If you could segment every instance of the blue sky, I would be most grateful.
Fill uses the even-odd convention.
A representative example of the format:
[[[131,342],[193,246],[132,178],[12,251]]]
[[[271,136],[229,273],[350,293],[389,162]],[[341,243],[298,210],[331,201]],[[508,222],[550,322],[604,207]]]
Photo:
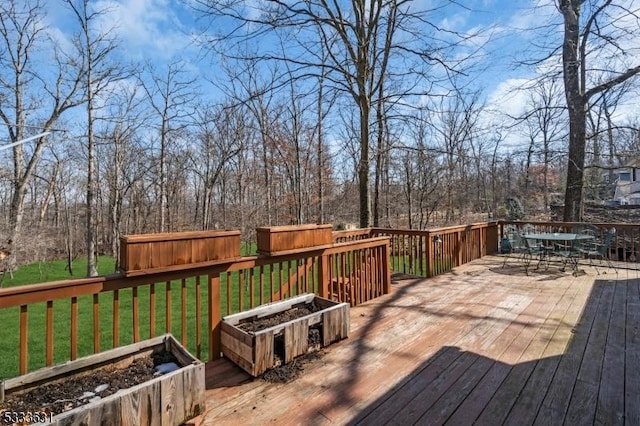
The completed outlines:
[[[159,64],[168,62],[179,57],[197,65],[202,74],[211,75],[211,57],[203,58],[197,45],[199,37],[199,27],[206,22],[198,21],[196,14],[184,1],[168,0],[95,0],[96,7],[108,9],[109,13],[104,18],[104,27],[113,28],[121,41],[122,53],[130,59],[138,61],[151,61]],[[476,0],[463,2],[466,8],[452,7],[438,16],[438,26],[459,31],[473,31],[479,28],[492,28],[492,42],[486,49],[487,58],[491,66],[490,70],[479,77],[482,81],[481,85],[486,87],[488,99],[494,97],[492,93],[496,88],[500,89],[512,77],[519,78],[526,77],[527,71],[513,69],[513,48],[528,36],[526,29],[536,24],[540,17],[540,9],[537,18],[533,14],[530,0],[501,1],[495,0]],[[72,24],[66,11],[62,7],[50,7],[49,24],[64,34]],[[417,5],[423,4],[428,0],[416,0]]]
[[[540,42],[540,27],[545,26],[543,34],[557,37],[554,42],[559,43],[562,29],[554,0],[464,0],[443,10],[432,19],[439,28],[471,33],[482,30],[485,37],[469,42],[469,50],[478,49],[478,44],[482,44],[478,51],[483,62],[484,71],[471,70],[469,74],[478,88],[482,88],[484,97],[492,109],[515,115],[523,111],[527,102],[526,94],[513,90],[527,84],[537,73],[536,67],[519,67],[515,65],[518,59],[535,51],[535,44]],[[190,70],[203,79],[203,91],[209,94],[212,102],[221,102],[220,92],[203,78],[223,75],[216,68],[217,59],[211,55],[203,55],[198,45],[202,26],[209,22],[200,20],[196,13],[187,5],[188,0],[92,0],[92,6],[109,11],[103,17],[102,27],[112,29],[120,41],[120,54],[126,59],[142,63],[148,61],[159,66],[181,58],[191,65]],[[75,27],[68,10],[60,6],[61,1],[45,0],[48,8],[47,22],[52,33],[57,34],[60,42],[67,42],[70,29]],[[428,6],[446,0],[414,0],[415,7]],[[548,61],[538,67],[553,66]],[[636,109],[634,105],[629,105],[626,110]],[[260,0],[245,0],[249,3]]]

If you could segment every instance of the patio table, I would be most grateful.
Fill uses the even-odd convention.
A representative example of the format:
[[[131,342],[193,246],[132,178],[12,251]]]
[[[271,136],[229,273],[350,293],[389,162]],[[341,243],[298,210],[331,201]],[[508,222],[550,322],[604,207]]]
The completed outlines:
[[[573,233],[537,233],[525,234],[523,237],[529,240],[534,240],[543,242],[545,249],[541,255],[541,261],[550,256],[557,255],[566,259],[565,264],[570,260],[574,275],[578,273],[578,263],[577,252],[574,245],[576,243],[581,243],[595,239],[594,235]],[[565,250],[557,250],[558,245]],[[544,244],[545,242],[553,244]]]

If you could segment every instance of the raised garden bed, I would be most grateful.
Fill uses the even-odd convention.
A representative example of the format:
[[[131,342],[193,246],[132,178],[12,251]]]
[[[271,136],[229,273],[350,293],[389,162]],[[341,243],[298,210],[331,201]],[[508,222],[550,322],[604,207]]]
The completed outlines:
[[[257,250],[259,254],[272,255],[282,255],[290,253],[302,248],[317,247],[319,248],[328,247],[332,244],[332,225],[328,224],[308,224],[304,225],[278,226],[256,228],[257,240]]]
[[[290,362],[299,356],[315,351],[332,343],[348,337],[349,331],[349,304],[339,303],[318,297],[313,294],[307,294],[261,306],[244,312],[224,317],[221,328],[221,338],[223,354],[253,376],[257,377],[270,369]]]
[[[29,413],[33,416],[43,416],[51,424],[62,426],[70,425],[180,425],[204,412],[205,399],[204,364],[192,356],[169,334],[39,370],[3,382],[4,388],[4,401],[0,403],[0,412],[9,413],[7,420],[15,413]]]
[[[120,238],[120,270],[127,275],[138,275],[153,272],[161,272],[194,267],[207,266],[240,257],[240,230],[228,230],[226,231],[204,231],[148,234],[128,235]]]

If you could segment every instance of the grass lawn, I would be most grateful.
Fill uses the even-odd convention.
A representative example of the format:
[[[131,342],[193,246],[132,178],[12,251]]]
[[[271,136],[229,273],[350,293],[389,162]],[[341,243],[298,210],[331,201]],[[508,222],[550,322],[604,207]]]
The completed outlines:
[[[186,294],[186,309],[187,349],[195,355],[200,354],[201,359],[206,360],[208,355],[207,318],[207,306],[208,294],[207,276],[200,277],[201,310],[201,345],[196,344],[196,276],[183,281]],[[18,376],[19,318],[19,307],[0,309],[0,337],[4,343],[0,356],[0,379]],[[239,274],[243,274],[243,309],[248,309],[250,302],[250,274],[254,274],[254,304],[260,304],[260,286],[259,267],[252,270],[230,273],[230,279],[223,273],[220,278],[220,303],[222,315],[239,311]],[[174,281],[170,283],[171,328],[166,325],[166,283],[155,283],[156,304],[155,335],[171,332],[180,341],[182,337],[182,281]],[[28,305],[29,371],[45,366],[45,327],[46,303]],[[27,285],[40,282],[70,279],[64,261],[23,266],[14,276],[14,280],[5,280],[5,286]],[[70,320],[71,300],[54,301],[54,364],[68,360],[70,352]],[[78,357],[93,354],[93,296],[78,297]],[[113,292],[99,294],[100,336],[100,351],[113,348]],[[133,343],[133,323],[132,318],[133,290],[120,290],[118,297],[119,307],[119,345]],[[150,337],[149,284],[138,288],[140,340]],[[280,266],[275,264],[273,273],[267,265],[264,270],[264,296],[266,300],[280,288]],[[113,272],[113,258],[99,258],[99,274],[109,274]],[[86,269],[86,261],[79,261],[74,264],[74,269],[81,277]],[[282,274],[286,282],[289,271],[288,266],[285,262],[282,266]],[[245,253],[256,249],[250,246],[243,249]],[[294,288],[291,294],[297,294]],[[273,286],[270,280],[273,275]],[[292,264],[291,271],[295,270]]]

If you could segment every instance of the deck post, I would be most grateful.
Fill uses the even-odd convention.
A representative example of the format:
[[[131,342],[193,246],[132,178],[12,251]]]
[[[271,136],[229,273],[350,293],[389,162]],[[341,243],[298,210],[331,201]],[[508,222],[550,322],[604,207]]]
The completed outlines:
[[[433,238],[430,231],[426,231],[425,244],[425,250],[426,264],[425,262],[426,270],[426,277],[428,278],[433,276],[433,269],[432,271],[433,263],[433,245],[435,244],[432,239]]]
[[[220,276],[219,272],[211,272],[208,277],[208,297],[209,345],[209,361],[220,358],[222,350],[221,345],[221,323],[222,321],[220,307]]]
[[[318,269],[318,286],[319,296],[323,298],[331,299],[331,295],[329,293],[329,257],[323,254],[318,257],[319,262]]]
[[[383,250],[382,269],[384,282],[383,285],[383,294],[391,294],[391,267],[390,263],[391,259],[390,254],[390,238],[382,248]]]
[[[499,237],[498,233],[499,229],[498,224],[494,222],[495,223],[489,223],[486,228],[486,246],[485,250],[484,255],[492,255],[497,253]],[[503,234],[503,225],[504,224],[500,223],[500,234]]]

